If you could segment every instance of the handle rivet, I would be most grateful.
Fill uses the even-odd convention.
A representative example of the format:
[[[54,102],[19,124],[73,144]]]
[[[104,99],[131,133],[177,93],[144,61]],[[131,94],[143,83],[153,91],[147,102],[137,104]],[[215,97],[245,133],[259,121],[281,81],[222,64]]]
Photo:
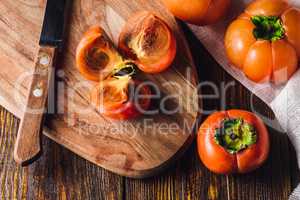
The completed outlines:
[[[43,94],[43,90],[41,88],[37,88],[33,90],[33,95],[36,97],[41,97]]]
[[[45,54],[41,55],[41,57],[39,59],[39,64],[44,66],[48,66],[50,63],[50,57],[46,54]]]

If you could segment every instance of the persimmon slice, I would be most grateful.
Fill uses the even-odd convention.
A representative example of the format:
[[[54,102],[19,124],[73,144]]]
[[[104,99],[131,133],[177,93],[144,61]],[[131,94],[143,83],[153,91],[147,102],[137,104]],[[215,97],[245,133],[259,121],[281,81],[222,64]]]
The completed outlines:
[[[122,120],[134,118],[142,114],[147,110],[150,104],[150,96],[151,92],[149,87],[143,83],[132,79],[132,77],[127,75],[121,75],[117,74],[117,75],[109,78],[101,82],[92,90],[91,95],[91,103],[102,115],[113,119]]]
[[[77,48],[76,55],[76,64],[79,71],[86,79],[94,81],[99,81],[104,79],[111,73],[114,68],[118,63],[122,62],[122,58],[115,48],[114,48],[112,43],[104,31],[101,27],[92,27],[85,33]]]
[[[157,73],[161,72],[165,70],[170,66],[174,59],[176,54],[176,40],[169,26],[164,21],[154,14],[150,12],[145,11],[141,11],[129,18],[120,35],[119,40],[119,47],[123,52],[124,54],[137,62],[139,68],[143,71],[147,73]]]

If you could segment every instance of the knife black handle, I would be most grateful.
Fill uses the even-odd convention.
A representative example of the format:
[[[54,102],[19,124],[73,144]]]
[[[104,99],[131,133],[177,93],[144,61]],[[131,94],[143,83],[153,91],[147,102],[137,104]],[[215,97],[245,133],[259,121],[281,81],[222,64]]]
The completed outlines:
[[[53,68],[53,60],[55,55],[56,47],[49,47],[41,46],[39,50],[37,58],[35,64],[32,81],[31,81],[29,94],[27,98],[27,102],[25,106],[25,112],[20,124],[16,141],[14,151],[14,158],[17,163],[23,166],[27,165],[34,161],[41,153],[41,144],[40,140],[41,134],[41,126],[43,115],[45,111],[45,106],[48,94],[49,82],[50,82]]]

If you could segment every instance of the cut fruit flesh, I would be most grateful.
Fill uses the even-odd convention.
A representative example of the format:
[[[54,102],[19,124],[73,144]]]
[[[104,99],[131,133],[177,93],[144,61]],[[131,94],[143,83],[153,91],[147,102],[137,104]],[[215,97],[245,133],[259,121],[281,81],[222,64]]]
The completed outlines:
[[[139,68],[143,71],[149,73],[157,73],[162,71],[169,67],[174,59],[176,52],[176,40],[171,30],[166,23],[155,15],[149,12],[145,11],[144,12],[140,12],[131,17],[128,21],[120,35],[119,42],[119,48],[128,56],[133,59],[137,61]]]
[[[134,80],[128,75],[118,76],[111,77],[102,82],[92,91],[91,96],[91,102],[100,113],[110,118],[119,120],[123,120],[133,118],[143,114],[145,110],[147,110],[150,104],[150,99],[148,95],[152,94],[151,93],[150,88],[146,85],[141,85],[140,86],[141,82]]]
[[[115,78],[113,77],[103,81],[98,84],[94,89],[91,94],[91,100],[93,105],[102,112],[103,110],[116,109],[116,108],[121,106],[127,102],[128,102],[129,98],[128,92],[129,84],[131,80],[131,77],[127,76],[120,78]]]
[[[128,45],[134,52],[137,57],[142,63],[149,64],[157,62],[157,60],[166,54],[170,46],[170,35],[169,31],[166,26],[156,19],[155,20],[155,16],[151,16],[144,22],[145,27],[141,27],[142,29],[137,35],[133,37],[134,39],[130,41]]]
[[[131,80],[131,78],[127,76],[122,78],[117,78],[113,80],[109,80],[109,82],[105,83],[103,84],[105,84],[102,89],[103,90],[98,92],[103,96],[103,105],[104,107],[108,107],[112,105],[115,106],[117,105],[126,103],[129,99],[129,94],[128,96],[129,90],[129,84]]]
[[[103,80],[111,73],[115,66],[123,60],[122,58],[113,46],[107,35],[105,33],[103,29],[99,27],[93,27],[85,33],[83,38],[80,42],[77,48],[76,55],[76,61],[77,67],[80,73],[86,78],[90,80],[97,81]]]

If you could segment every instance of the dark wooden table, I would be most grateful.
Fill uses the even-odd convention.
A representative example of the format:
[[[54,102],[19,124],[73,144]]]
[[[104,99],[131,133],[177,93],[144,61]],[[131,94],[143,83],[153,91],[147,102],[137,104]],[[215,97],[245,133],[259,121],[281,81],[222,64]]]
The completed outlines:
[[[286,135],[269,128],[271,139],[271,150],[269,158],[263,167],[247,175],[234,175],[226,176],[216,175],[210,172],[203,166],[196,153],[196,146],[195,141],[180,160],[156,177],[140,180],[125,178],[111,173],[92,164],[46,138],[43,138],[43,143],[44,152],[42,157],[30,167],[22,168],[16,165],[13,160],[13,149],[19,122],[16,118],[1,107],[0,114],[0,198],[5,199],[68,199],[72,200],[79,199],[158,199],[188,199],[195,200],[218,199],[222,200],[231,199],[276,199],[280,200],[287,199],[292,190],[299,182],[299,172],[297,168],[295,153]],[[212,58],[184,24],[182,24],[184,30],[190,44],[199,73],[200,81],[211,81],[221,88],[223,83],[233,85],[228,88],[226,95],[218,99],[204,100],[204,107],[211,110],[237,108],[250,109],[251,93],[224,71]],[[253,101],[257,111],[269,117],[274,118],[272,111],[262,101],[255,97]],[[212,89],[204,87],[202,93],[207,94],[213,93]],[[226,98],[226,107],[221,104],[221,98]]]

